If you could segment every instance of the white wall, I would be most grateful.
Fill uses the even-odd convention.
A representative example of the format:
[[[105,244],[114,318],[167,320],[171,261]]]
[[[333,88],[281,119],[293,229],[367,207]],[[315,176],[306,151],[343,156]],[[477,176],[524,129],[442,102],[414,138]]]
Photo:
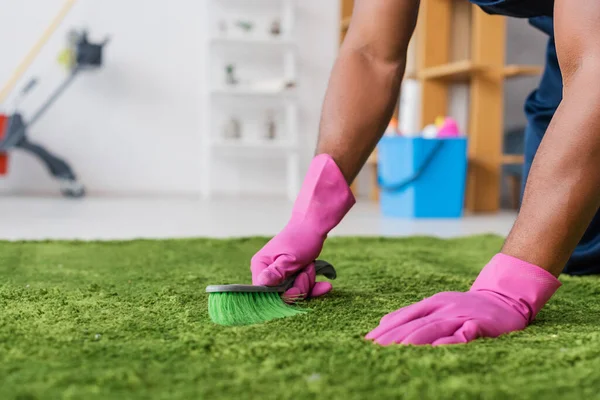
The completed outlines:
[[[200,190],[200,161],[202,116],[200,87],[207,63],[204,57],[205,30],[201,23],[205,0],[80,0],[31,68],[28,76],[38,75],[43,82],[22,106],[25,115],[32,112],[64,75],[55,59],[63,44],[66,30],[72,27],[89,27],[92,39],[100,39],[107,33],[113,38],[106,52],[106,67],[96,73],[83,74],[31,132],[31,137],[68,159],[91,193],[102,194],[198,194]],[[297,30],[300,52],[299,85],[301,133],[305,138],[305,160],[309,160],[316,137],[321,103],[331,66],[337,53],[338,27],[338,3],[315,0],[297,2]],[[0,68],[0,85],[4,82],[61,6],[63,0],[0,0],[0,47],[3,53]],[[240,161],[229,159],[218,164],[219,175],[213,177],[225,190],[229,181],[244,182],[244,188],[260,189],[266,193],[285,193],[284,174],[276,172],[267,160],[239,169]],[[56,187],[41,165],[29,156],[15,152],[11,160],[9,176],[0,180],[0,190],[12,192],[54,192]],[[238,170],[244,170],[243,179],[235,179]]]

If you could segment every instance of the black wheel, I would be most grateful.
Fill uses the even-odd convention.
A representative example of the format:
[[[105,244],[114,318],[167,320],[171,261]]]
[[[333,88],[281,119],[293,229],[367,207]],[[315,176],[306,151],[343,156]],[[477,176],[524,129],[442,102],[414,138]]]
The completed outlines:
[[[69,198],[80,198],[85,196],[85,189],[84,185],[79,182],[75,180],[66,179],[61,181],[61,188],[60,190],[62,195]]]

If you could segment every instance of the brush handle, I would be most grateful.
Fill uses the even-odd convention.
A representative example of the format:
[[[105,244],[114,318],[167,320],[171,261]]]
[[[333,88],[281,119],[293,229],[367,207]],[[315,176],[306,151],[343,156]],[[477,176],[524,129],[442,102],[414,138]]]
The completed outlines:
[[[296,278],[302,271],[300,271],[286,280],[281,284],[277,286],[261,286],[237,284],[227,285],[211,285],[206,287],[206,293],[229,292],[247,292],[251,293],[262,292],[275,292],[282,293],[289,289],[293,284]],[[315,271],[317,276],[321,275],[331,280],[336,279],[337,275],[336,271],[332,264],[322,260],[315,260]]]
[[[336,270],[335,269],[332,264],[328,263],[327,261],[321,260],[316,260],[315,263],[315,271],[317,276],[321,275],[324,276],[330,280],[335,280],[337,276]]]
[[[322,260],[315,260],[315,272],[316,276],[322,275],[331,280],[336,279],[337,275],[335,268],[331,264],[326,261]],[[272,288],[278,289],[275,291],[282,293],[286,291],[292,287],[297,277],[302,271],[302,269],[295,274],[288,278],[281,284]]]

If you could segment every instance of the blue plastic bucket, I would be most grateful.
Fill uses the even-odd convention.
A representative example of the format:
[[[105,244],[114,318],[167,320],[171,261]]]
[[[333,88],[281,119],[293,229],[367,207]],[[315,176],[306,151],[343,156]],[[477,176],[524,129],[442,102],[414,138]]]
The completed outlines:
[[[467,168],[467,138],[429,139],[395,136],[384,136],[378,144],[378,179],[381,190],[380,195],[381,210],[384,216],[410,218],[457,218],[462,217]]]

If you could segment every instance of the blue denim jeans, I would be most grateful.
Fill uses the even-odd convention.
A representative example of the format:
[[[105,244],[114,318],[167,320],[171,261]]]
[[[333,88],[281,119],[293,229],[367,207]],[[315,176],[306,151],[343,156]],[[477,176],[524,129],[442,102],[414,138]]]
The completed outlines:
[[[505,15],[524,18],[529,18],[530,24],[544,32],[549,36],[546,52],[545,67],[538,88],[529,95],[525,103],[525,112],[528,122],[525,132],[525,162],[523,168],[523,181],[525,185],[533,159],[555,112],[562,99],[562,78],[558,62],[554,38],[552,11],[554,0],[471,0],[475,4],[480,5],[487,13]],[[568,274],[577,275],[596,274],[600,273],[600,211],[594,217],[587,230],[569,260],[563,272]]]
[[[514,17],[525,18],[529,18],[543,16],[552,16],[553,12],[554,0],[471,0],[471,2],[478,5],[486,12],[492,14],[497,14]]]

